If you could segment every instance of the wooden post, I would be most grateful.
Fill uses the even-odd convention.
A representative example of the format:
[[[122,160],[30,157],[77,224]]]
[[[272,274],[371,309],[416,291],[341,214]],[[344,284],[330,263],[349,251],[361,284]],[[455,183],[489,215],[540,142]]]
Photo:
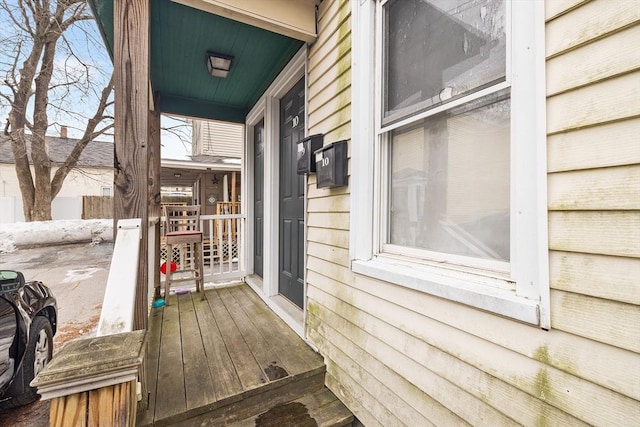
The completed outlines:
[[[237,202],[236,179],[236,172],[234,171],[232,172],[231,189],[231,199],[232,205],[230,206],[234,206],[233,203]],[[237,213],[232,210],[230,213]]]
[[[161,172],[161,135],[160,131],[161,125],[161,116],[159,108],[159,100],[154,96],[154,108],[150,111],[149,126],[149,148],[148,152],[149,156],[149,216],[156,219],[155,226],[155,239],[152,246],[148,249],[155,252],[156,256],[160,257],[160,219],[162,214],[161,209],[161,184],[160,180]],[[160,293],[160,275],[158,265],[151,266],[152,281],[154,285],[154,290],[155,297],[159,297]],[[153,257],[158,260],[160,259]]]
[[[149,0],[135,1],[115,0],[114,5],[114,72],[115,106],[114,207],[114,230],[119,219],[140,218],[142,226],[142,238],[140,250],[141,262],[138,270],[134,324],[135,329],[146,328],[148,304],[147,298],[148,276],[148,231],[149,209],[148,197],[149,133]]]
[[[122,427],[135,426],[137,405],[137,385],[140,367],[143,360],[144,330],[78,340],[70,342],[58,352],[56,356],[38,375],[32,383],[37,389],[43,400],[51,399],[50,416],[50,426],[55,427],[78,426],[107,426]]]

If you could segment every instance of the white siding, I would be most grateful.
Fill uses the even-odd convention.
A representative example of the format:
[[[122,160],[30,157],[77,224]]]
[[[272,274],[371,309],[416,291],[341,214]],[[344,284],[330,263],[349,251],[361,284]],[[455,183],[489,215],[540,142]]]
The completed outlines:
[[[193,155],[208,155],[232,158],[239,158],[241,157],[244,126],[239,124],[215,121],[207,121],[193,120]]]
[[[82,215],[82,196],[101,196],[103,187],[113,188],[113,170],[105,168],[84,168],[72,170],[67,176],[61,189],[52,204],[52,219],[80,219]],[[14,209],[12,213],[4,212],[0,218],[1,223],[25,221],[22,209],[22,202],[20,190],[14,164],[0,164],[0,196],[5,200],[12,197]],[[58,168],[52,167],[52,178]]]
[[[424,293],[353,274],[349,262],[349,211],[352,203],[349,187],[326,190],[316,188],[314,174],[308,179],[307,240],[307,306],[306,335],[327,359],[327,384],[366,426],[425,425],[598,425],[607,426],[640,424],[640,147],[640,79],[639,2],[630,1],[547,0],[548,165],[551,304],[552,329],[548,332]],[[319,5],[319,39],[309,50],[309,134],[325,133],[325,143],[351,138],[350,5],[349,0],[326,0]]]

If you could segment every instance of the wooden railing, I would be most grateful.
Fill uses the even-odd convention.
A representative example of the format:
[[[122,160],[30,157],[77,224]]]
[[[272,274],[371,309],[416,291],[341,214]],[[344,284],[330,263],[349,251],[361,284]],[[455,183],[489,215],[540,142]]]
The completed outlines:
[[[41,371],[33,382],[43,399],[51,399],[50,426],[93,425],[134,426],[138,402],[146,393],[143,358],[145,342],[145,330],[133,331],[138,266],[140,262],[141,223],[140,219],[119,220],[117,235],[96,337],[72,341],[60,350],[49,364]],[[204,238],[205,279],[220,281],[243,277],[245,273],[243,240],[246,217],[241,214],[205,215],[200,217]],[[159,283],[157,272],[162,253],[158,253],[156,244],[158,226],[158,218],[148,224],[149,252],[149,302]],[[172,257],[180,262],[191,262],[191,255],[188,250],[179,247]]]
[[[117,234],[96,337],[78,340],[67,343],[33,381],[32,385],[38,388],[43,400],[51,399],[50,414],[50,425],[59,427],[87,425],[134,426],[138,402],[145,393],[143,357],[145,330],[133,331],[136,290],[142,231],[140,219],[119,220]],[[149,223],[149,240],[155,239],[157,221]],[[155,250],[150,250],[149,262],[155,263]],[[153,290],[154,282],[150,275],[149,290]]]

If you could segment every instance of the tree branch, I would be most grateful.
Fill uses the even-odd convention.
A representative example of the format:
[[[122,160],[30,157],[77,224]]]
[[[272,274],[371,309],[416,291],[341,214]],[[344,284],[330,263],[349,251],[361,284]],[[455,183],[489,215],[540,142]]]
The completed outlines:
[[[76,143],[74,147],[62,166],[57,170],[51,182],[51,191],[52,199],[60,191],[63,181],[71,170],[76,167],[77,163],[82,152],[89,142],[112,127],[113,124],[108,125],[104,128],[96,132],[95,129],[99,123],[103,120],[105,110],[110,103],[109,98],[113,89],[114,84],[112,75],[107,85],[102,91],[99,104],[93,117],[88,121],[87,126],[83,135]]]

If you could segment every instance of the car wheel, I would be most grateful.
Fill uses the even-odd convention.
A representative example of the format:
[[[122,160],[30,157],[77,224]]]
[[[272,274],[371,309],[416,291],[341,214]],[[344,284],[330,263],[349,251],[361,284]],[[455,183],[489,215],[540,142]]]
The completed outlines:
[[[33,354],[34,361],[33,365],[33,377],[34,379],[51,359],[53,347],[52,338],[52,329],[49,321],[45,318],[41,316],[36,318],[42,324],[35,328],[38,332],[36,337],[35,335]]]
[[[29,384],[51,359],[53,354],[53,334],[51,325],[48,319],[42,316],[36,316],[31,325],[29,339],[23,362],[19,369],[21,370],[24,386],[24,393],[9,400],[2,403],[1,408],[7,408],[21,406],[28,404],[38,399],[37,388],[29,386]]]

